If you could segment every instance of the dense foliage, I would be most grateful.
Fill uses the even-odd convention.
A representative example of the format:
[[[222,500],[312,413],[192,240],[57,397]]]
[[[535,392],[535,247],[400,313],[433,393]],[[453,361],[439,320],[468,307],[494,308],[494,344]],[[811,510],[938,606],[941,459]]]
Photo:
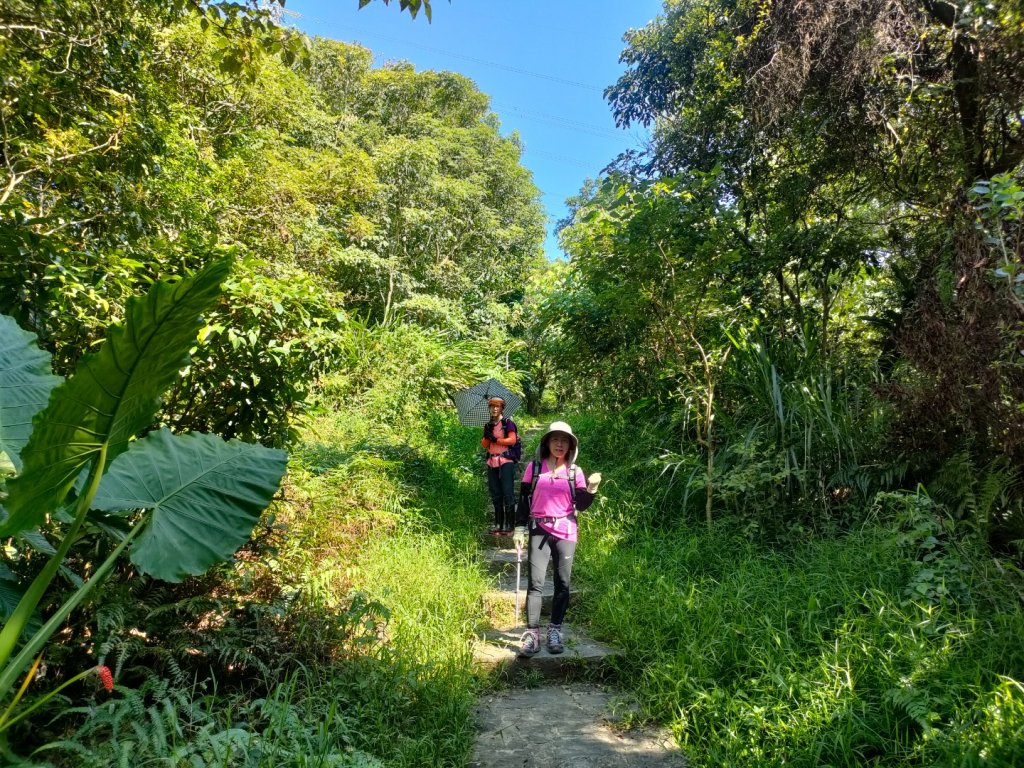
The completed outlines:
[[[667,482],[650,459],[667,440],[664,430],[623,418],[587,415],[571,421],[585,438],[586,468],[615,466],[598,505],[582,519],[580,578],[586,581],[585,607],[577,607],[598,634],[625,649],[618,671],[641,702],[636,722],[652,719],[670,726],[694,766],[1016,766],[1024,757],[1021,729],[1024,710],[1021,581],[1011,562],[993,557],[982,539],[965,535],[948,508],[922,490],[876,493],[862,524],[842,533],[823,535],[795,524],[769,541],[758,526],[753,501],[735,515],[723,508],[710,531],[700,519],[679,521],[677,512],[688,491],[685,477]]]
[[[481,685],[469,649],[486,620],[478,533],[485,511],[476,430],[458,427],[447,405],[453,390],[493,375],[526,394],[522,426],[545,410],[570,419],[582,437],[582,465],[605,474],[602,498],[582,519],[578,573],[588,589],[571,617],[623,648],[617,679],[643,702],[633,718],[668,725],[694,765],[1015,766],[1024,762],[1024,549],[1024,367],[1021,362],[1024,230],[1024,16],[1016,3],[963,0],[666,0],[661,16],[625,36],[624,75],[605,92],[618,122],[652,128],[648,150],[624,154],[582,187],[559,231],[568,262],[542,260],[543,216],[516,134],[504,135],[486,96],[466,77],[393,63],[375,69],[371,51],[279,27],[281,2],[10,0],[0,10],[0,381],[0,660],[0,760],[36,765],[463,766],[471,751],[473,698]],[[383,0],[414,16],[432,14],[429,0]],[[291,449],[287,473],[272,503],[284,456],[253,441]]]
[[[121,316],[126,298],[153,279],[201,264],[226,248],[239,254],[240,266],[201,340],[202,349],[168,407],[167,423],[278,443],[285,443],[315,381],[326,372],[335,335],[352,319],[387,320],[399,314],[459,339],[500,335],[519,290],[518,271],[537,261],[543,231],[537,191],[521,165],[516,137],[502,137],[487,99],[467,79],[452,73],[417,73],[403,63],[372,71],[370,51],[326,40],[305,40],[309,55],[291,66],[254,48],[245,79],[224,74],[224,36],[185,12],[165,12],[161,3],[127,2],[118,5],[82,3],[28,4],[11,12],[0,70],[13,73],[6,87],[20,98],[4,102],[4,190],[0,205],[0,307],[42,338],[64,372],[99,339],[108,322]]]
[[[518,382],[505,357],[525,270],[542,259],[543,215],[516,136],[504,136],[484,94],[458,73],[417,72],[402,62],[374,70],[368,49],[303,36],[276,25],[276,7],[260,3],[63,2],[6,4],[0,12],[2,155],[0,206],[0,306],[6,367],[0,413],[0,478],[0,527],[6,539],[0,567],[0,601],[4,615],[0,750],[6,763],[26,754],[55,765],[104,765],[151,760],[217,765],[245,754],[246,765],[305,765],[311,758],[335,765],[457,764],[469,747],[472,676],[466,649],[482,578],[458,547],[415,523],[418,503],[444,504],[469,537],[481,490],[459,475],[461,458],[432,452],[425,415],[461,386],[492,374]],[[239,554],[259,514],[252,492],[281,453],[186,431],[293,446],[310,427],[332,431],[330,444],[297,450],[285,494]],[[171,337],[146,335],[168,301],[165,281],[212,265],[218,276]],[[378,547],[360,547],[360,534],[407,532],[401,547],[385,536]],[[351,578],[360,551],[387,571]],[[45,410],[49,389],[77,370],[58,398]],[[196,496],[195,484],[234,500],[234,505]],[[422,626],[421,605],[436,605],[439,617]],[[399,9],[430,14],[430,3],[403,2]],[[451,583],[466,587],[464,598],[448,601]],[[118,693],[90,692],[89,678]],[[389,597],[385,605],[355,589]],[[315,734],[321,719],[337,725]]]
[[[558,318],[565,338],[556,353],[573,381],[587,380],[590,397],[620,407],[642,398],[701,447],[665,458],[707,491],[703,507],[710,516],[716,485],[727,508],[738,490],[773,496],[798,519],[838,520],[880,488],[929,480],[966,454],[974,466],[1009,466],[1014,489],[1021,464],[1020,261],[1021,92],[1018,71],[1023,50],[1019,11],[1008,4],[905,2],[760,3],[731,0],[680,0],[666,3],[663,16],[627,36],[626,73],[606,92],[619,122],[652,125],[654,137],[648,153],[621,156],[607,176],[584,187],[560,233],[573,265],[562,286],[549,296],[541,323]],[[991,529],[993,543],[1008,547],[1024,533],[1016,488],[975,525]]]
[[[17,601],[9,599],[21,591],[16,579],[8,577],[4,597],[5,624],[0,634],[0,698],[7,699],[18,679],[71,611],[108,575],[122,550],[131,544],[131,558],[139,572],[175,583],[229,558],[246,540],[276,491],[286,468],[284,452],[238,442],[226,443],[212,435],[174,435],[162,429],[137,440],[132,439],[152,423],[163,392],[178,375],[201,323],[200,314],[214,302],[231,264],[216,261],[201,272],[174,285],[158,281],[144,299],[127,303],[125,324],[111,328],[108,340],[98,351],[83,358],[79,371],[64,383],[56,383],[31,341],[9,318],[1,317],[6,365],[0,409],[13,429],[4,429],[4,459],[14,468],[13,477],[3,477],[0,533],[16,545],[6,548],[11,566],[35,566],[30,536],[57,518],[67,526],[51,526],[50,534],[61,543]],[[18,647],[40,602],[79,537],[88,535],[87,526],[112,533],[111,554],[90,572],[63,606]],[[9,726],[10,707],[0,719],[0,732]],[[145,514],[126,525],[134,510],[145,510]],[[90,511],[105,513],[90,519]]]
[[[668,0],[659,19],[626,35],[625,74],[606,92],[619,123],[650,125],[654,136],[647,152],[624,154],[602,177],[583,186],[559,232],[571,263],[538,299],[534,329],[558,327],[540,352],[544,382],[590,408],[588,453],[617,472],[588,531],[596,545],[579,563],[596,588],[588,608],[595,627],[629,650],[623,671],[651,717],[669,723],[700,765],[1016,765],[1022,758],[1021,571],[1024,535],[1021,435],[1021,217],[1023,168],[1020,9],[1012,3]]]

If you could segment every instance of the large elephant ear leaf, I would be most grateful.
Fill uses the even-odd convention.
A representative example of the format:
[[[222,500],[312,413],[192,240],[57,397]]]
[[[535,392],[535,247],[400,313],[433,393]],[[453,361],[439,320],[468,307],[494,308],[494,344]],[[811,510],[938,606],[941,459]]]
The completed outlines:
[[[24,595],[24,591],[10,571],[5,567],[0,569],[0,623],[6,623],[17,607]],[[39,629],[42,625],[42,617],[37,608],[32,614],[21,633],[30,635]]]
[[[17,577],[4,562],[0,560],[0,621],[6,622],[16,609],[24,594],[24,589],[19,585]],[[30,623],[34,623],[36,629],[41,624],[37,611]]]
[[[144,297],[131,299],[127,304],[125,322],[110,327],[107,339],[98,352],[84,356],[74,375],[52,393],[48,407],[37,417],[35,427],[21,455],[25,467],[19,476],[8,483],[7,520],[0,528],[0,537],[38,526],[63,501],[78,476],[106,447],[106,461],[110,461],[125,450],[130,439],[153,422],[161,397],[188,362],[189,351],[195,343],[203,312],[209,309],[221,294],[220,285],[230,272],[230,260],[220,260],[185,280],[156,282]]]
[[[51,390],[63,381],[51,373],[51,355],[37,347],[35,335],[21,329],[13,318],[0,315],[0,474],[9,462],[15,470],[21,471],[20,453],[32,434],[32,418],[46,406]]]
[[[175,435],[162,429],[133,444],[129,450],[112,463],[102,480],[91,507],[104,512],[137,509],[151,510],[151,519],[132,546],[131,559],[140,570],[162,580],[175,582],[205,572],[211,565],[228,559],[247,540],[257,520],[274,495],[285,471],[287,458],[285,452],[235,440],[227,442],[216,436],[203,434]]]

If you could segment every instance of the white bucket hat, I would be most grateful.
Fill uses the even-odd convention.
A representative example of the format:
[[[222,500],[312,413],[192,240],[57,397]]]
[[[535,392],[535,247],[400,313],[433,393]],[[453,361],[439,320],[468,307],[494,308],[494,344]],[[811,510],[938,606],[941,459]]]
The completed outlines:
[[[538,457],[540,457],[542,451],[546,446],[552,434],[557,433],[565,434],[570,439],[570,448],[567,459],[570,464],[574,463],[578,456],[579,441],[573,432],[571,426],[567,423],[563,421],[556,421],[551,423],[549,427],[541,439],[538,449]]]

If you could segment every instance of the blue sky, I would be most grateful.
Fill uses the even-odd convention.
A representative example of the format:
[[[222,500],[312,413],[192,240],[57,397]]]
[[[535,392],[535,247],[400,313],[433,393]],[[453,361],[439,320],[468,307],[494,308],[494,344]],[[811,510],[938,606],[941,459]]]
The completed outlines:
[[[357,0],[288,0],[285,21],[308,33],[363,45],[374,52],[376,66],[390,60],[407,60],[419,70],[451,70],[471,78],[491,99],[492,109],[500,116],[504,135],[516,129],[524,142],[523,164],[531,170],[549,218],[545,252],[550,259],[560,256],[553,228],[566,213],[565,198],[577,194],[585,178],[592,178],[623,150],[642,147],[647,137],[643,129],[618,130],[602,92],[624,70],[617,60],[624,46],[621,38],[627,29],[641,27],[661,12],[662,0],[451,0],[433,0],[432,24],[421,14],[414,20],[399,11],[397,0],[387,7],[379,0],[359,10]]]

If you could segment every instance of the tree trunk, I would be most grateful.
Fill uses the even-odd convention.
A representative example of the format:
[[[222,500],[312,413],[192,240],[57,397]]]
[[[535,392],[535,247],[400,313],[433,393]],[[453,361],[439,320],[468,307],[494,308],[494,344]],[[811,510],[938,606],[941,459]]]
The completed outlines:
[[[708,450],[707,475],[706,486],[706,500],[705,509],[707,526],[710,531],[712,527],[713,471],[714,467],[714,451],[709,443]]]

